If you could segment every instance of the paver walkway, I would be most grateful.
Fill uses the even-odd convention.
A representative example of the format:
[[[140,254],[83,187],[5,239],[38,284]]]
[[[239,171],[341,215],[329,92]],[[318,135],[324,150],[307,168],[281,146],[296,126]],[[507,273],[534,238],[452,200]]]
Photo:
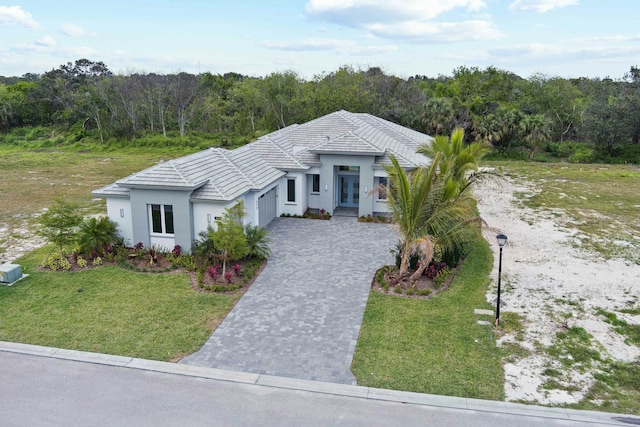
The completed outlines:
[[[330,221],[288,218],[278,218],[270,226],[271,248],[272,254],[264,271],[201,349],[197,352],[183,359],[180,363],[254,373],[348,384],[356,384],[350,368],[373,275],[378,267],[394,262],[389,251],[398,241],[389,225],[358,223],[355,218],[335,217]]]

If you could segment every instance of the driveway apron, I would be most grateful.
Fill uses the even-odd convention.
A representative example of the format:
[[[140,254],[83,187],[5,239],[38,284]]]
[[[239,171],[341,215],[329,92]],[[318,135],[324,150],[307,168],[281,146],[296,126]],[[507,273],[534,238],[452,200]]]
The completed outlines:
[[[389,225],[360,223],[354,218],[334,217],[330,221],[288,218],[278,218],[269,226],[272,254],[265,269],[201,349],[197,352],[183,359],[180,363],[237,371],[347,384],[357,384],[350,368],[373,275],[378,267],[394,262],[389,250],[395,246],[397,238]]]

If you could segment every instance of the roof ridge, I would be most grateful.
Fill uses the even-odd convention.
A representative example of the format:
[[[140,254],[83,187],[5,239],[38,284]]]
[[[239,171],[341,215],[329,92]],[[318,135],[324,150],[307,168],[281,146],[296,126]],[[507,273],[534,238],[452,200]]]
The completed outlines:
[[[401,137],[406,138],[415,143],[421,145],[421,143],[417,141],[412,137],[398,131],[395,127],[403,127],[397,124],[381,118],[367,113],[362,113],[370,117],[378,123]],[[394,137],[392,138],[398,140],[398,138]],[[411,130],[413,129],[405,128]]]
[[[305,167],[292,156],[290,155],[285,151],[277,144],[270,138],[266,139],[269,143],[270,143],[286,157],[289,159],[301,168]],[[257,154],[262,160],[262,156],[258,153]],[[265,135],[266,138],[270,135]]]
[[[353,117],[358,113],[353,113],[342,109],[337,112],[342,118],[343,118],[352,124],[357,126],[361,126],[361,124],[356,122],[356,120],[354,120],[358,117]]]
[[[222,149],[219,149],[219,153],[231,166],[234,169],[253,187],[255,187],[256,186],[254,182],[248,177],[227,157],[225,153],[222,152]],[[233,152],[229,150],[223,150],[228,152],[231,153]]]
[[[178,159],[173,159],[169,161],[170,166],[174,169],[174,170],[182,179],[186,184],[192,184],[192,181],[186,178],[182,172],[176,166],[176,160]]]

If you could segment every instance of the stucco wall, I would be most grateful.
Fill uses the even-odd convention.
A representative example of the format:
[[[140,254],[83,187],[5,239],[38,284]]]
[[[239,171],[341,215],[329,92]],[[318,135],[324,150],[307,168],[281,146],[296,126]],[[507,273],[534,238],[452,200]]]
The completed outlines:
[[[320,207],[325,209],[332,214],[334,209],[337,205],[337,173],[336,168],[340,166],[358,166],[360,179],[359,200],[359,217],[373,214],[373,197],[367,196],[367,191],[373,188],[374,180],[374,172],[373,165],[375,158],[374,156],[359,156],[341,155],[321,154],[320,181]]]
[[[285,177],[281,178],[278,193],[278,203],[280,211],[279,212],[280,214],[303,215],[308,205],[306,175],[301,172],[289,172]],[[287,202],[287,179],[295,179],[296,183],[295,190],[296,195],[295,202]]]
[[[118,234],[123,238],[126,245],[133,245],[133,233],[130,200],[126,198],[116,197],[106,197],[107,214],[109,218],[117,224],[118,228]],[[124,217],[121,216],[121,208],[124,215]]]
[[[198,234],[202,231],[206,231],[210,224],[215,230],[216,226],[216,218],[220,218],[224,215],[224,210],[234,205],[237,202],[195,202],[192,204],[194,224],[194,238],[198,240]]]
[[[141,242],[146,246],[151,246],[151,233],[150,220],[148,208],[149,204],[173,205],[174,227],[174,243],[181,246],[185,250],[190,250],[194,236],[194,231],[192,211],[192,206],[189,199],[191,191],[154,190],[144,189],[130,189],[130,195],[131,209],[132,213],[133,243]],[[163,238],[162,246],[167,247],[170,243],[167,238]],[[167,248],[171,250],[172,246]]]

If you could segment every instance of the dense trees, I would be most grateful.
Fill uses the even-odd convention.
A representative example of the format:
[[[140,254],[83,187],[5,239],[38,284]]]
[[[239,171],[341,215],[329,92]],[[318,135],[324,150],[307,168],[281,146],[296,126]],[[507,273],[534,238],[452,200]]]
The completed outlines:
[[[80,139],[88,135],[103,142],[111,138],[132,139],[145,135],[185,135],[194,132],[251,138],[296,123],[301,123],[339,109],[370,113],[433,135],[449,135],[456,126],[464,130],[466,142],[489,142],[501,152],[522,152],[524,158],[549,149],[551,143],[578,141],[589,145],[604,156],[614,156],[639,146],[640,130],[640,69],[634,67],[621,79],[568,79],[537,74],[525,79],[512,73],[494,68],[459,67],[449,76],[400,78],[389,75],[379,68],[360,69],[344,66],[335,71],[322,73],[307,81],[295,71],[278,71],[264,77],[248,77],[236,73],[195,75],[183,72],[167,75],[131,71],[115,76],[104,63],[81,59],[40,75],[28,74],[21,77],[0,77],[0,133],[27,126],[54,126],[69,129]]]

